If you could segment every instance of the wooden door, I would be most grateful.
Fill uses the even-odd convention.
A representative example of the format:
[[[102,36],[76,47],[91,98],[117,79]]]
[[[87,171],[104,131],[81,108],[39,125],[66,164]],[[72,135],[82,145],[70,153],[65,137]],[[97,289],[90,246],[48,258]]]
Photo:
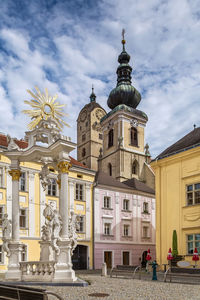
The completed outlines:
[[[112,268],[112,252],[110,251],[105,251],[104,254],[104,261],[107,265],[107,268],[110,269]]]
[[[124,253],[123,251],[123,265],[129,265],[130,264],[129,261],[129,252],[125,251]]]

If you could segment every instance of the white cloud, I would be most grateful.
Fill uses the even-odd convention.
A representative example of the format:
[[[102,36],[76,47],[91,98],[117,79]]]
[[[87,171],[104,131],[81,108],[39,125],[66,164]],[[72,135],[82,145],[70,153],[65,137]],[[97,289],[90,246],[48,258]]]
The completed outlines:
[[[0,52],[0,90],[1,116],[0,131],[9,131],[11,135],[22,137],[26,129],[24,125],[30,120],[21,114],[21,110],[25,108],[23,101],[29,97],[25,89],[33,89],[36,84],[43,90],[47,86],[51,94],[58,93],[60,101],[67,104],[66,111],[70,113],[67,121],[72,127],[63,131],[67,135],[71,134],[76,141],[76,119],[81,108],[88,102],[92,84],[94,84],[98,102],[109,111],[106,105],[106,101],[110,91],[116,84],[116,78],[117,58],[121,50],[120,35],[122,28],[126,28],[127,51],[131,56],[130,64],[133,68],[133,85],[142,93],[142,100],[138,108],[146,112],[149,118],[146,129],[146,139],[150,145],[150,151],[154,157],[171,144],[191,130],[193,123],[199,124],[200,61],[199,56],[200,42],[199,38],[200,26],[200,12],[199,1],[175,0],[162,1],[158,0],[141,1],[137,0],[106,0],[98,1],[90,11],[86,8],[78,7],[76,1],[70,3],[61,1],[47,8],[32,1],[29,6],[24,5],[23,9],[27,9],[27,19],[25,13],[22,21],[20,10],[16,12],[13,1],[0,4],[1,11],[0,16],[6,26],[0,32],[0,45],[5,50]],[[4,115],[7,110],[7,119]]]

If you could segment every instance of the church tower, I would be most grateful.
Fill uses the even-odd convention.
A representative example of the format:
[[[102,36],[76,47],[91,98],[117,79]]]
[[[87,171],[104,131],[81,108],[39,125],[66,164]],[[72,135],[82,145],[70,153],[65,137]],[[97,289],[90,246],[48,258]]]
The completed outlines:
[[[126,52],[125,48],[124,31],[123,34],[122,44],[123,46],[122,51],[118,58],[119,65],[117,69],[117,85],[110,93],[107,103],[111,111],[101,119],[101,124],[103,135],[103,150],[99,159],[99,169],[120,181],[125,181],[134,178],[144,182],[151,187],[154,188],[154,176],[150,167],[148,164],[150,157],[148,146],[144,144],[145,128],[148,118],[146,114],[140,110],[136,109],[141,100],[141,95],[131,84],[131,75],[132,69],[129,64],[130,58],[129,54]]]
[[[98,167],[98,160],[99,154],[102,148],[103,141],[102,130],[100,125],[100,121],[103,116],[106,115],[106,111],[96,102],[96,96],[92,87],[92,92],[90,96],[90,102],[83,107],[79,114],[77,121],[77,157],[78,161],[82,163],[91,169],[97,171]]]

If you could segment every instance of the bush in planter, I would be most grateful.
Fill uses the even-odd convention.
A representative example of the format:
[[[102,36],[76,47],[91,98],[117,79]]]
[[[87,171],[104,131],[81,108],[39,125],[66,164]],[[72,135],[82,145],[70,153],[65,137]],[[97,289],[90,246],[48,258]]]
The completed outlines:
[[[173,230],[172,246],[172,254],[174,258],[178,255],[178,250],[177,239],[177,235],[176,230]]]

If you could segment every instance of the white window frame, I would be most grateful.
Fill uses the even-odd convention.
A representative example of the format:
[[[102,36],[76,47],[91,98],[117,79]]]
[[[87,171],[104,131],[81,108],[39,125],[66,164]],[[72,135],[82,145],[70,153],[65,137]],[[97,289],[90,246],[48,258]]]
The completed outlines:
[[[23,172],[22,170],[19,182],[19,190],[23,192],[26,192],[27,176],[27,174],[24,170]],[[24,181],[24,183],[21,182]],[[22,188],[23,185],[24,188]],[[24,178],[23,176],[24,173]]]
[[[186,204],[187,206],[194,205],[200,205],[200,202],[197,202],[196,204],[195,199],[195,193],[200,193],[200,188],[195,187],[198,185],[200,185],[199,181],[198,183],[190,184],[186,185]],[[190,200],[192,200],[192,203],[189,203],[188,198],[189,193],[190,195],[191,193],[192,197]],[[192,187],[191,191],[190,189],[189,191],[189,187]]]
[[[19,216],[19,221],[20,229],[25,230],[23,229],[28,229],[28,209],[26,208],[20,207]],[[20,217],[25,217],[25,227],[23,227],[21,226]],[[21,212],[22,210],[25,211],[25,215],[22,215]]]
[[[142,237],[145,238],[149,238],[149,226],[147,225],[143,225],[142,232]]]
[[[79,233],[84,233],[85,231],[85,215],[81,215],[81,217],[79,214],[80,222],[79,220],[79,225],[80,229],[75,230]]]
[[[0,188],[3,188],[3,183],[4,183],[3,179],[5,178],[3,178],[4,174],[4,171],[3,167],[0,167]]]
[[[123,227],[123,236],[126,237],[130,236],[130,225],[128,224],[124,224]]]
[[[0,219],[0,226],[2,226],[2,223],[3,217],[5,213],[5,206],[4,205],[0,205],[0,208],[2,208],[2,212],[1,214],[0,212],[0,217],[2,213],[2,219],[1,217]]]
[[[28,255],[27,246],[28,245],[24,244],[22,245],[21,258],[21,262],[24,262],[28,260],[27,253]],[[25,255],[25,260],[22,260],[23,255]],[[25,252],[24,250],[25,248]]]
[[[84,201],[84,184],[80,183],[76,183],[75,186],[75,200],[82,201]]]
[[[104,235],[110,236],[111,234],[111,223],[105,222],[104,225]]]
[[[47,195],[50,196],[56,197],[57,195],[57,183],[56,178],[50,178],[50,184],[48,184],[47,191]],[[55,189],[52,188],[55,187]]]
[[[123,210],[128,211],[130,210],[130,200],[128,199],[123,199]]]
[[[103,208],[108,209],[112,208],[111,207],[111,197],[107,196],[104,196]]]
[[[0,248],[0,257],[2,257],[2,259],[0,259],[0,265],[3,265],[5,260],[3,248],[3,246],[1,243]]]
[[[193,255],[194,249],[197,248],[199,254],[200,250],[200,247],[197,247],[196,244],[198,242],[200,242],[200,239],[195,239],[195,235],[200,235],[200,233],[190,233],[192,234],[187,234],[186,236],[187,252],[188,255]],[[189,250],[188,243],[193,243],[193,252],[191,253],[189,253]],[[192,240],[188,240],[189,235],[190,236],[193,236]]]
[[[149,203],[147,202],[143,202],[143,213],[149,213]]]

